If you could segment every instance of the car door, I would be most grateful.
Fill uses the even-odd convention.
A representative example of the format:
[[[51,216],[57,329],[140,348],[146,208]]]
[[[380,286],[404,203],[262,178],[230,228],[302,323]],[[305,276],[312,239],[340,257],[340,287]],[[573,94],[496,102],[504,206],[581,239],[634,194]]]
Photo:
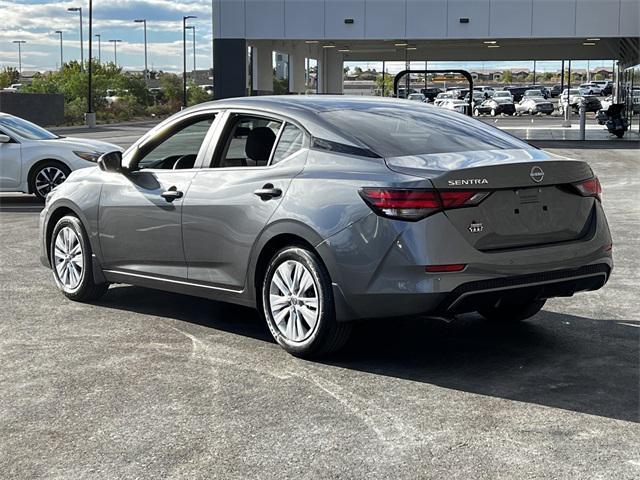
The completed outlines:
[[[186,279],[187,271],[183,246],[181,225],[183,201],[199,165],[215,125],[216,112],[209,112],[185,116],[162,128],[155,134],[147,138],[124,157],[123,164],[129,164],[131,171],[124,173],[106,173],[106,178],[102,187],[99,212],[99,236],[104,270],[127,274],[179,279]]]
[[[211,160],[210,168],[202,169],[196,173],[183,205],[183,238],[190,281],[235,290],[242,290],[245,279],[253,244],[281,202],[293,177],[303,169],[307,154],[309,137],[300,126],[286,120],[248,113],[234,111],[228,112],[226,122],[210,152]]]
[[[9,142],[0,142],[0,189],[5,191],[17,188],[21,185],[22,167],[21,144],[10,136],[0,129],[0,134],[9,136]]]

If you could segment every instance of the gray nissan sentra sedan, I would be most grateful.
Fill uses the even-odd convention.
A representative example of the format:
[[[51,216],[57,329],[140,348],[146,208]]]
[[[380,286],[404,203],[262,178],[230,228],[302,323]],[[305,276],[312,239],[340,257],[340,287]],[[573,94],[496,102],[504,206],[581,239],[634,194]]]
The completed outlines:
[[[103,295],[111,283],[127,283],[256,307],[264,316],[272,335],[285,350],[300,356],[324,355],[344,345],[354,320],[414,315],[450,318],[459,313],[476,311],[491,321],[514,322],[536,315],[547,299],[602,288],[612,271],[612,241],[602,207],[600,183],[587,163],[548,154],[490,126],[457,113],[403,100],[317,96],[242,97],[188,108],[156,126],[123,154],[115,152],[102,155],[97,168],[76,171],[49,195],[41,217],[42,262],[52,268],[56,286],[71,300],[90,301]]]

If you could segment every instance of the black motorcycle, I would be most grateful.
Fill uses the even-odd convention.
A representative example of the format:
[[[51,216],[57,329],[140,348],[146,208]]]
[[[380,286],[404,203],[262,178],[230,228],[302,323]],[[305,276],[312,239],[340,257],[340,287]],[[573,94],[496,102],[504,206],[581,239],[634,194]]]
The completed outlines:
[[[628,129],[629,125],[628,121],[624,115],[625,104],[619,103],[617,104],[611,104],[607,110],[599,110],[596,115],[597,120],[600,125],[606,125],[608,131],[617,137],[622,138]]]

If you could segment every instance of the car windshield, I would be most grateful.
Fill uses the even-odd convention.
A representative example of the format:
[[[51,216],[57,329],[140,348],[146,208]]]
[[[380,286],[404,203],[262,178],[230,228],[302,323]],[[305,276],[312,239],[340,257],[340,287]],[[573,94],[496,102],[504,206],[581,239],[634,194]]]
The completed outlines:
[[[510,93],[508,92],[495,92],[493,96],[496,97],[504,97],[506,98],[511,97]]]
[[[0,116],[0,127],[7,132],[23,139],[32,140],[46,140],[55,139],[60,137],[30,122],[14,116]]]
[[[527,144],[495,128],[462,115],[448,113],[444,110],[426,107],[423,111],[405,106],[377,105],[364,109],[354,110],[350,109],[332,110],[318,114],[338,129],[361,141],[377,154],[387,158],[400,156],[485,150],[530,148]]]
[[[540,97],[542,96],[542,92],[539,90],[527,90],[524,95],[527,96]]]

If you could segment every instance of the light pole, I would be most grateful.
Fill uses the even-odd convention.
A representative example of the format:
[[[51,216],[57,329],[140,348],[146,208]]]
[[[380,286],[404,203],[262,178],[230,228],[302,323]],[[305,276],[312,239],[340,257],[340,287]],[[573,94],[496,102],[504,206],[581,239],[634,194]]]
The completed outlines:
[[[63,32],[60,30],[56,30],[58,31],[53,32],[59,35],[60,45],[60,70],[64,69],[63,68],[64,63],[63,58]]]
[[[71,7],[67,9],[70,12],[79,12],[79,16],[80,22],[79,26],[80,30],[80,44],[81,60],[80,64],[81,70],[84,68],[84,64],[83,43],[83,33],[82,12],[82,8],[80,7]]]
[[[147,44],[147,23],[146,19],[137,19],[133,21],[136,23],[143,23],[144,35],[144,73],[145,81],[149,80],[148,79],[148,67]]]
[[[188,16],[183,16],[182,20],[183,46],[183,107],[186,108],[187,106],[187,82],[186,49],[186,21],[189,19],[193,19],[198,17],[190,15]]]
[[[101,34],[96,34],[93,36],[97,37],[98,41],[98,63],[101,63]]]
[[[95,127],[96,121],[96,116],[93,110],[92,85],[92,68],[93,64],[92,53],[92,43],[93,35],[92,26],[93,0],[89,0],[89,16],[88,39],[88,66],[87,64],[88,80],[87,105],[87,112],[85,116],[85,122],[88,127],[91,128]]]
[[[117,68],[117,44],[121,42],[123,40],[119,39],[109,39],[108,41],[113,43],[114,51],[114,63]]]
[[[21,45],[26,43],[26,41],[24,40],[14,40],[13,43],[18,45],[18,62],[19,68],[18,70],[20,74],[22,73],[22,69],[21,50]]]
[[[194,77],[195,79],[196,61],[196,27],[192,25],[193,26],[187,26],[186,29],[188,29],[192,30],[192,34],[193,34],[192,38],[193,50],[193,67]]]

